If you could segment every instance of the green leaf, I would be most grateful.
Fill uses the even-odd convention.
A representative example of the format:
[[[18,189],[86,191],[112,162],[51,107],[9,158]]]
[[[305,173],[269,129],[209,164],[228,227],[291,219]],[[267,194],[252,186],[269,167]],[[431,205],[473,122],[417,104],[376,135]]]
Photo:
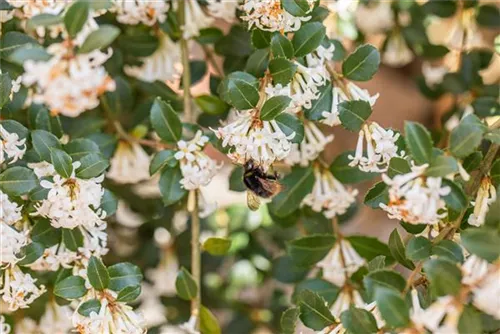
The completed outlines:
[[[388,172],[388,176],[392,178],[397,175],[406,174],[411,172],[411,168],[409,162],[406,160],[402,158],[396,157],[394,157],[390,160]]]
[[[367,263],[367,268],[369,272],[380,270],[382,270],[385,266],[385,256],[381,255],[377,256]]]
[[[303,281],[296,285],[292,297],[292,301],[296,305],[301,292],[305,290],[309,290],[316,293],[327,301],[329,306],[333,303],[337,297],[340,291],[340,289],[332,283],[323,279],[317,278],[312,278]]]
[[[21,253],[23,257],[18,263],[17,261],[17,265],[22,266],[28,265],[33,263],[34,262],[43,255],[45,247],[40,243],[36,242],[32,242],[25,246],[21,249]],[[8,227],[3,227],[6,228]]]
[[[91,32],[85,40],[77,52],[82,53],[88,53],[94,50],[98,49],[102,49],[108,46],[117,38],[120,33],[120,29],[112,25],[102,25],[96,30]]]
[[[217,319],[209,309],[202,305],[201,304],[200,313],[200,332],[203,334],[222,334],[219,323]]]
[[[478,256],[490,262],[496,261],[500,256],[500,237],[498,231],[494,230],[484,227],[480,228],[470,228],[462,232],[461,236],[461,240],[462,244],[469,252]]]
[[[463,334],[481,334],[490,331],[483,331],[483,325],[481,320],[481,316],[479,312],[471,306],[467,305],[466,304],[460,316],[457,327],[458,333]]]
[[[231,240],[223,238],[211,237],[206,240],[203,245],[203,249],[212,255],[217,256],[221,256],[227,254],[231,246]]]
[[[130,263],[124,262],[126,263],[119,263],[111,266],[107,268],[110,279],[108,288],[114,291],[120,291],[129,286],[133,286],[140,285],[143,277],[140,268]]]
[[[292,283],[297,282],[302,280],[306,277],[309,272],[309,268],[300,267],[296,266],[291,257],[287,256],[280,256],[273,261],[272,277],[280,282],[285,283]]]
[[[105,212],[107,217],[111,216],[112,215],[116,212],[118,204],[118,200],[114,194],[110,191],[108,189],[104,189],[104,193],[101,200],[101,204],[100,209],[104,211]]]
[[[76,252],[80,246],[81,247],[82,247],[84,242],[84,238],[82,233],[78,227],[77,227],[73,229],[62,229],[62,239],[66,247],[70,250],[74,252]]]
[[[87,155],[91,153],[99,153],[100,151],[99,146],[93,141],[89,139],[84,138],[72,139],[68,144],[64,146],[64,150],[69,154],[73,161],[77,161]]]
[[[348,130],[356,132],[361,130],[363,123],[368,119],[372,112],[371,106],[368,102],[360,100],[354,101],[347,101],[343,102],[338,105],[339,111],[339,118],[343,126]]]
[[[89,261],[87,272],[88,278],[91,285],[97,290],[102,291],[108,287],[110,281],[110,277],[108,272],[105,266],[102,261],[98,257],[92,256]]]
[[[443,197],[443,199],[448,207],[458,212],[464,209],[468,206],[468,202],[467,197],[461,187],[456,183],[447,179],[442,179],[443,186],[448,186],[451,190],[449,194]]]
[[[3,58],[8,58],[15,50],[24,46],[33,45],[39,45],[37,40],[27,35],[20,32],[14,31],[9,31],[4,35],[0,41],[0,53]]]
[[[377,307],[381,314],[387,325],[391,327],[406,327],[410,319],[409,310],[408,306],[400,295],[400,293],[388,288],[382,287],[380,286],[375,288],[375,300],[377,304]]]
[[[47,247],[50,247],[57,244],[61,241],[61,229],[57,229],[53,227],[48,219],[42,218],[35,223],[31,232],[31,236],[32,240],[41,244]]]
[[[401,264],[411,270],[415,268],[414,264],[406,258],[405,251],[405,247],[397,229],[394,229],[389,238],[389,244],[388,242],[390,252],[395,259]]]
[[[301,57],[305,56],[313,51],[318,47],[319,47],[324,38],[326,34],[326,28],[322,23],[318,22],[309,22],[304,25],[296,32],[294,34],[292,41],[293,47],[295,51],[295,57]]]
[[[180,183],[180,180],[183,178],[181,170],[179,166],[175,166],[177,167],[167,169],[162,172],[159,183],[160,191],[162,195],[164,205],[168,206],[173,204],[177,202],[183,198],[187,194],[187,190],[184,189]]]
[[[246,190],[247,189],[243,182],[244,168],[240,166],[236,166],[231,173],[229,181],[229,190],[234,191],[241,192]]]
[[[35,150],[42,159],[48,162],[52,162],[51,159],[51,149],[61,149],[62,147],[57,137],[51,133],[44,130],[33,130],[31,135],[33,146]]]
[[[261,49],[269,47],[271,39],[271,33],[267,31],[265,31],[258,29],[254,29],[252,32],[251,37],[251,41],[253,46],[258,49]]]
[[[278,217],[285,217],[289,215],[299,208],[303,199],[312,189],[314,182],[314,174],[312,168],[299,168],[295,167],[290,174],[281,181],[284,186],[284,190],[274,197],[272,201],[269,205],[269,209]]]
[[[430,282],[430,288],[436,296],[455,295],[461,290],[461,272],[455,263],[439,258],[437,259],[432,259],[425,262],[423,267],[428,279]]]
[[[490,176],[493,183],[493,184],[497,186],[500,185],[500,160],[498,160],[494,162],[490,171]]]
[[[308,327],[318,331],[323,329],[335,323],[335,319],[326,305],[325,300],[316,293],[309,290],[303,290],[299,297],[300,318],[303,323]]]
[[[429,167],[426,169],[425,174],[426,176],[435,177],[444,177],[451,174],[458,172],[458,165],[457,161],[453,157],[441,155],[437,157],[431,162]]]
[[[279,115],[289,106],[291,102],[291,98],[287,96],[275,96],[268,99],[264,104],[261,110],[260,116],[261,120],[265,121],[269,121],[275,119]]]
[[[53,293],[57,296],[66,299],[75,299],[83,297],[87,293],[87,289],[85,287],[85,281],[83,277],[77,276],[69,276],[57,282],[54,287]]]
[[[52,164],[54,168],[58,174],[65,178],[70,178],[72,174],[73,170],[72,161],[71,157],[64,151],[59,149],[51,149],[51,158]]]
[[[227,58],[244,57],[249,56],[253,50],[251,43],[251,36],[247,29],[241,25],[233,25],[230,30],[229,34],[218,40],[214,47],[216,53],[226,56]]]
[[[29,19],[27,23],[28,28],[29,27],[47,27],[53,25],[58,24],[63,22],[63,18],[60,16],[52,14],[46,13],[42,13],[37,15],[36,15]]]
[[[273,84],[280,84],[284,86],[291,82],[295,74],[297,69],[297,65],[290,61],[284,58],[277,58],[270,61],[269,66],[269,70],[271,75],[273,79]]]
[[[432,158],[432,153],[433,143],[430,135],[428,131],[421,124],[413,122],[405,121],[405,140],[406,146],[409,150],[412,156],[417,164],[422,164],[430,162]]]
[[[0,74],[0,107],[2,107],[9,102],[10,102],[10,97],[12,86],[12,81],[8,73],[4,73]]]
[[[220,29],[213,27],[208,27],[210,28],[201,29],[198,37],[196,37],[196,41],[201,44],[213,44],[220,40],[224,35],[224,34]]]
[[[373,237],[363,236],[358,236],[354,235],[346,238],[359,255],[369,261],[370,261],[376,257],[382,255],[386,257],[386,262],[388,263],[394,260],[388,247],[386,244]]]
[[[281,317],[280,323],[282,331],[283,334],[295,334],[296,326],[300,313],[300,311],[298,307],[290,307],[284,312],[283,313]]]
[[[163,170],[167,167],[174,167],[178,164],[178,160],[174,157],[175,153],[175,151],[171,150],[164,150],[157,153],[156,153],[151,161],[149,169],[150,175],[153,175],[159,171]]]
[[[64,16],[64,24],[68,33],[71,37],[75,37],[82,29],[87,21],[89,13],[89,2],[85,1],[77,1],[72,4],[69,8]]]
[[[347,78],[351,80],[358,81],[365,81],[370,80],[377,71],[380,63],[380,55],[378,51],[373,45],[366,44],[359,47],[351,54],[345,59],[342,65],[342,69],[343,75]]]
[[[198,290],[197,284],[191,274],[183,267],[182,267],[178,274],[176,279],[175,284],[177,295],[181,298],[185,300],[192,300],[197,296]]]
[[[321,114],[326,111],[329,113],[332,107],[333,99],[333,95],[331,83],[327,81],[327,84],[323,86],[319,87],[319,95],[318,99],[313,100],[312,103],[311,108],[309,109],[304,108],[304,113],[307,119],[317,121],[325,117]]]
[[[476,20],[482,26],[492,28],[500,28],[500,12],[499,8],[495,5],[483,5],[478,8]]]
[[[333,235],[326,234],[322,235],[316,235],[308,236],[293,240],[287,246],[288,253],[297,266],[311,266],[323,259],[334,246],[336,238]]]
[[[432,254],[441,257],[448,259],[452,261],[462,263],[464,259],[462,247],[456,243],[450,240],[442,240],[432,247]]]
[[[431,253],[432,243],[427,238],[420,236],[410,239],[406,247],[405,254],[409,260],[416,261],[422,260],[430,257]]]
[[[182,125],[178,115],[171,106],[171,105],[163,101],[159,98],[156,98],[152,106],[151,111],[150,117],[151,123],[153,127],[161,139],[165,141],[170,143],[174,143],[180,140],[182,135]]]
[[[141,288],[140,284],[135,286],[129,286],[123,289],[118,293],[117,300],[119,302],[125,302],[127,303],[132,302],[138,298],[141,292]]]
[[[81,165],[76,171],[76,177],[83,179],[88,179],[102,175],[109,166],[109,161],[100,154],[96,153],[90,153],[82,158],[80,161]]]
[[[453,1],[432,0],[427,2],[423,5],[423,9],[428,13],[441,17],[449,17],[453,16],[456,11],[457,7],[457,4]]]
[[[294,54],[294,51],[293,46],[290,40],[284,36],[279,33],[275,33],[272,35],[271,44],[271,50],[274,58],[278,58],[280,57],[289,59],[293,58]]]
[[[99,314],[99,312],[101,308],[101,304],[99,300],[95,299],[91,299],[87,301],[86,301],[80,305],[78,309],[78,313],[86,317],[89,317],[92,312]]]
[[[20,196],[28,193],[37,186],[38,180],[36,176],[33,171],[27,168],[23,167],[16,166],[7,169],[2,173],[0,175],[0,190],[10,196]]]
[[[451,132],[450,139],[450,150],[453,155],[458,158],[464,158],[475,151],[481,142],[483,135],[486,131],[486,127],[476,115],[472,114],[462,119],[458,126]]]
[[[212,115],[219,115],[224,113],[228,111],[229,107],[226,103],[216,96],[212,95],[202,95],[195,98],[195,102],[201,110],[205,113]]]
[[[258,49],[253,52],[248,59],[245,67],[245,71],[252,75],[259,78],[263,77],[265,72],[267,69],[269,62],[269,49]]]
[[[485,139],[490,141],[491,142],[496,144],[500,144],[500,129],[496,129],[489,131],[484,137]]]
[[[344,328],[346,328],[349,333],[378,333],[378,328],[375,319],[371,313],[363,309],[356,308],[352,306],[341,314],[340,319]]]
[[[239,110],[246,110],[254,108],[258,103],[260,98],[259,91],[259,80],[250,74],[243,72],[233,72],[224,79],[221,85],[222,89],[222,93],[221,95],[222,99],[234,107]]]
[[[330,170],[336,179],[345,184],[352,184],[369,180],[376,176],[376,173],[367,173],[360,170],[356,167],[349,166],[350,161],[349,156],[354,156],[354,151],[349,151],[343,153],[336,157],[331,166],[330,165]]]
[[[389,202],[389,198],[388,187],[383,181],[376,183],[373,187],[369,189],[365,196],[364,200],[364,204],[370,207],[375,209],[379,208],[381,203],[386,204]]]
[[[282,0],[281,2],[284,9],[289,13],[294,16],[298,17],[302,17],[307,15],[311,12],[312,8],[310,6],[309,1],[305,0]]]
[[[406,285],[406,279],[400,274],[393,270],[383,269],[381,270],[376,270],[369,273],[363,278],[363,282],[369,295],[369,296],[373,297],[375,293],[376,287],[383,287],[393,289],[394,291],[401,292],[403,291]]]
[[[474,110],[476,115],[482,118],[484,117],[495,116],[500,113],[500,104],[495,97],[489,96],[482,96],[484,97],[479,97],[472,102],[472,106]]]
[[[282,113],[274,118],[280,129],[284,132],[287,137],[295,133],[294,137],[290,139],[292,143],[302,143],[304,136],[304,127],[303,123],[297,116],[287,113]]]

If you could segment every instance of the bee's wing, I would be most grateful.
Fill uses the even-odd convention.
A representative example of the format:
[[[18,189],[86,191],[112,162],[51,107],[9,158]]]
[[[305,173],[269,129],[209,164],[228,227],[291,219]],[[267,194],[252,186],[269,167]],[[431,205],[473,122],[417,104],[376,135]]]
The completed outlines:
[[[247,191],[247,204],[251,211],[256,211],[259,209],[260,205],[260,199],[256,194],[251,191]]]

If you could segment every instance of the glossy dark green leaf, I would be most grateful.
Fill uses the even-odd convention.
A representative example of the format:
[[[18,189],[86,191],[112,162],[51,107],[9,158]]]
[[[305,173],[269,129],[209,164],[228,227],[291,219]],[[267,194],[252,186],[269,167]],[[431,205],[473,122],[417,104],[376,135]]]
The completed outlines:
[[[318,331],[323,329],[335,323],[335,319],[328,308],[325,304],[325,300],[316,293],[309,290],[304,290],[299,296],[299,300],[300,318],[303,323],[308,327]]]
[[[355,132],[359,131],[364,123],[370,116],[372,112],[371,106],[368,102],[360,100],[354,101],[347,101],[343,102],[338,105],[339,111],[339,118],[343,126],[347,129]]]
[[[174,167],[178,164],[178,160],[174,157],[175,153],[175,151],[171,150],[164,150],[155,154],[152,160],[151,161],[149,169],[150,175],[153,175],[159,171],[161,171],[165,169],[163,168]]]
[[[16,264],[22,266],[31,264],[41,257],[42,256],[44,252],[45,246],[40,243],[36,242],[32,242],[25,246],[21,249],[22,259]],[[7,228],[9,227],[5,227],[3,228]]]
[[[282,314],[280,322],[281,328],[283,334],[295,334],[296,326],[300,313],[300,309],[297,307],[293,307],[286,309]]]
[[[422,164],[430,162],[432,158],[432,153],[433,143],[430,135],[428,131],[421,124],[413,122],[405,121],[405,140],[406,146],[409,150],[413,158],[417,164]]]
[[[135,286],[129,286],[123,289],[118,293],[117,300],[119,302],[128,302],[126,303],[132,302],[138,298],[141,292],[141,288],[140,284]]]
[[[91,32],[87,37],[78,51],[80,53],[88,53],[92,51],[97,49],[101,49],[107,47],[117,38],[120,33],[120,29],[114,26],[110,25],[102,25],[96,30]]]
[[[462,244],[469,252],[478,256],[490,262],[496,261],[500,256],[500,237],[498,231],[494,230],[484,227],[480,228],[470,228],[462,232],[461,237]]]
[[[450,17],[456,12],[457,6],[456,2],[454,1],[447,0],[443,1],[439,0],[433,0],[426,2],[423,7],[424,10],[428,13],[441,17]]]
[[[401,296],[399,292],[389,288],[378,286],[375,290],[375,300],[377,304],[377,307],[386,323],[390,327],[406,327],[410,320],[409,307]]]
[[[187,194],[187,190],[182,187],[180,181],[183,177],[179,166],[175,166],[177,167],[167,169],[162,172],[159,183],[160,191],[162,195],[163,202],[166,206],[171,205],[177,202],[183,198]]]
[[[386,262],[388,263],[394,261],[390,251],[387,245],[376,238],[372,237],[357,235],[346,237],[358,254],[367,260],[370,261],[376,257],[382,255],[386,257]]]
[[[291,82],[292,79],[295,74],[297,69],[297,65],[290,61],[284,58],[277,58],[270,61],[269,66],[269,70],[273,79],[273,84],[280,84],[284,86]]]
[[[0,174],[0,190],[8,195],[15,196],[20,196],[28,193],[37,186],[38,180],[36,176],[32,170],[24,167],[17,166],[9,168]]]
[[[410,260],[415,261],[423,260],[429,258],[431,254],[432,244],[427,238],[420,236],[410,239],[406,247],[405,253],[406,257]]]
[[[291,102],[291,98],[287,96],[275,96],[270,98],[266,101],[262,107],[260,114],[261,120],[265,121],[269,121],[275,119],[279,115],[289,106]]]
[[[325,234],[323,235],[316,235],[308,236],[293,240],[287,245],[288,253],[296,265],[301,266],[311,266],[323,259],[333,247],[336,239],[334,235]]]
[[[143,277],[140,268],[130,263],[124,262],[126,263],[119,263],[111,266],[107,268],[110,279],[109,284],[109,289],[116,291],[120,291],[125,288],[129,286],[135,286],[140,285]]]
[[[351,80],[358,81],[365,81],[370,80],[377,71],[380,63],[380,55],[378,51],[373,45],[366,44],[359,47],[351,54],[345,59],[342,65],[342,69],[343,75],[347,78]]]
[[[463,334],[481,334],[489,331],[483,331],[483,325],[481,319],[481,314],[475,309],[472,306],[466,305],[465,306],[462,312],[461,312],[457,327],[458,333]]]
[[[70,37],[74,37],[80,32],[87,21],[89,13],[89,2],[85,1],[76,1],[69,7],[64,16],[64,24],[68,33]]]
[[[458,165],[457,160],[452,157],[448,157],[443,155],[437,157],[431,162],[429,167],[425,171],[425,176],[440,177],[444,177],[447,175],[453,174],[458,172]]]
[[[83,277],[77,276],[69,276],[57,282],[54,287],[53,293],[57,296],[66,299],[76,299],[82,297],[87,293],[87,289],[85,287],[85,281]]]
[[[105,212],[107,217],[111,216],[112,215],[116,212],[118,205],[118,200],[116,196],[110,191],[108,189],[104,189],[104,193],[101,199],[101,204],[100,209],[104,211]]]
[[[66,151],[74,161],[78,161],[85,156],[91,153],[99,153],[100,151],[99,146],[93,141],[89,139],[83,138],[79,138],[72,140],[64,146],[64,151]]]
[[[483,135],[486,131],[486,127],[476,115],[472,114],[462,119],[457,127],[452,130],[450,137],[450,150],[453,155],[458,158],[464,158],[475,151],[481,142]]]
[[[458,212],[466,208],[468,205],[467,197],[464,192],[462,188],[456,183],[446,179],[442,180],[444,186],[448,186],[451,190],[449,194],[443,197],[443,198],[446,203],[448,207]]]
[[[181,298],[185,300],[192,300],[197,296],[198,290],[197,284],[191,274],[185,268],[181,268],[181,269],[178,273],[175,283],[177,295]]]
[[[51,158],[52,164],[54,168],[58,174],[65,178],[69,178],[72,174],[73,171],[72,160],[69,154],[62,150],[58,149],[51,149]]]
[[[410,173],[411,171],[410,163],[406,160],[402,158],[396,157],[394,157],[390,160],[388,172],[388,176],[392,178],[397,175]]]
[[[227,104],[218,97],[213,95],[202,95],[195,98],[194,101],[203,112],[212,115],[219,115],[225,113],[230,108]]]
[[[80,161],[81,165],[76,171],[76,175],[78,178],[87,179],[95,177],[102,175],[109,166],[109,161],[100,154],[96,153],[92,153],[83,157]]]
[[[271,36],[271,32],[265,31],[259,29],[256,29],[252,30],[251,38],[252,44],[255,48],[260,49],[266,48],[270,46]]]
[[[342,313],[340,317],[343,327],[347,329],[351,333],[377,333],[378,331],[377,325],[375,319],[371,313],[363,309],[356,308],[352,305],[350,308]]]
[[[389,202],[389,196],[388,189],[387,185],[383,182],[378,182],[371,188],[367,192],[364,199],[364,203],[368,206],[375,209],[379,208],[381,203],[386,204]]]
[[[102,260],[94,256],[92,256],[89,261],[87,269],[87,274],[90,284],[97,290],[101,291],[105,289],[109,286],[110,278],[109,274],[107,269],[103,263]]]
[[[316,49],[320,45],[324,38],[326,34],[326,29],[321,22],[310,22],[303,25],[299,30],[295,32],[293,37],[292,42],[296,57],[302,57],[308,54]]]
[[[349,159],[349,156],[354,156],[354,151],[349,151],[343,153],[336,157],[331,166],[330,165],[330,170],[333,174],[336,179],[345,184],[352,184],[360,182],[369,180],[376,176],[376,173],[367,173],[360,170],[356,167],[349,166],[351,159]]]
[[[101,304],[99,300],[95,299],[91,299],[87,301],[86,301],[80,305],[78,309],[78,313],[86,317],[89,317],[91,313],[94,313],[99,314],[99,312],[101,308]]]
[[[82,247],[83,245],[84,238],[82,233],[78,227],[77,227],[73,229],[62,229],[62,239],[66,247],[70,250],[74,252],[77,252],[79,247]]]
[[[233,72],[225,78],[221,85],[222,89],[222,93],[221,95],[222,99],[234,107],[239,110],[246,110],[254,108],[257,104],[260,98],[259,91],[259,82],[257,78],[245,72]]]
[[[425,262],[423,267],[430,284],[430,288],[436,296],[455,295],[461,290],[461,271],[453,262],[439,258],[437,259],[432,259]]]
[[[248,59],[245,67],[245,71],[254,76],[258,78],[263,77],[268,67],[269,61],[269,55],[270,57],[269,49],[258,49],[253,52]]]
[[[43,219],[38,219],[33,228],[31,232],[31,236],[32,240],[41,244],[47,247],[50,247],[57,244],[61,241],[61,229],[57,229],[53,227],[48,219],[42,218]]]
[[[159,98],[155,99],[155,100],[151,109],[150,119],[153,127],[162,140],[167,142],[174,143],[180,140],[182,135],[182,125],[178,115],[171,106],[171,105],[163,101]]]
[[[289,59],[293,58],[294,54],[294,51],[292,43],[289,39],[279,33],[275,33],[272,35],[271,44],[271,50],[274,58],[276,58],[280,57]]]
[[[449,240],[442,240],[436,244],[432,246],[432,254],[441,257],[445,258],[452,261],[462,263],[464,259],[462,247],[453,241]]]
[[[324,118],[322,114],[324,112],[330,112],[332,107],[333,99],[333,95],[331,83],[327,81],[327,84],[323,86],[319,87],[319,95],[318,99],[313,100],[312,103],[311,108],[309,109],[304,108],[304,113],[307,119],[317,121]]]
[[[477,16],[476,19],[478,23],[482,26],[492,28],[500,28],[500,11],[497,6],[492,4],[493,5],[483,5],[478,8]]]
[[[405,246],[397,229],[394,229],[389,238],[389,242],[388,244],[390,252],[394,258],[401,264],[411,270],[415,268],[414,264],[409,260],[407,259],[405,251]]]
[[[304,127],[303,123],[299,118],[294,115],[287,113],[282,113],[274,118],[275,121],[286,136],[291,136],[294,132],[294,136],[289,140],[293,143],[302,143],[304,136]]]
[[[298,17],[302,17],[308,15],[311,11],[312,9],[308,0],[282,0],[281,2],[284,9],[289,13],[294,16]]]
[[[500,129],[496,129],[489,131],[485,134],[484,138],[489,141],[496,144],[500,144]]]
[[[33,146],[35,150],[42,159],[48,162],[51,162],[51,149],[61,149],[61,144],[56,136],[51,133],[44,130],[33,130],[31,135]]]
[[[301,292],[305,290],[309,290],[316,293],[324,299],[330,306],[334,302],[340,292],[340,288],[336,286],[332,283],[323,279],[319,278],[312,278],[303,281],[296,285],[292,297],[292,302],[297,303]]]

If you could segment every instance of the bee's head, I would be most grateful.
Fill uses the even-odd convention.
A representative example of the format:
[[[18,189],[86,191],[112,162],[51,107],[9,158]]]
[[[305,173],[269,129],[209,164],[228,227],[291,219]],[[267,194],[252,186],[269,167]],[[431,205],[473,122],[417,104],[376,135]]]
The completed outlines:
[[[255,165],[254,166],[254,161],[250,159],[251,160],[246,161],[245,166],[244,166],[246,170],[249,170],[254,169]]]

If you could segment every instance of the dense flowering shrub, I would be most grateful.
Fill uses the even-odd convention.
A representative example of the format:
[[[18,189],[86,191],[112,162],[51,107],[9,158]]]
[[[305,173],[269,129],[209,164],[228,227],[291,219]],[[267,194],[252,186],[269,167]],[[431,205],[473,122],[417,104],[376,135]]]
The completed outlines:
[[[494,333],[500,329],[500,199],[496,196],[500,180],[499,36],[500,18],[498,4],[490,1],[384,0],[0,0],[0,333],[72,333],[242,334],[247,333]],[[414,81],[429,100],[449,96],[453,102],[437,128],[430,129],[408,119],[401,132],[370,120],[372,109],[385,88],[367,90],[362,83],[371,80],[382,63],[395,68],[421,64],[421,73]],[[399,222],[386,243],[362,233],[346,236],[342,227],[362,204]],[[358,135],[350,149],[331,160],[323,153],[334,144],[333,127],[342,127]],[[370,181],[373,185],[365,194],[356,184]]]

